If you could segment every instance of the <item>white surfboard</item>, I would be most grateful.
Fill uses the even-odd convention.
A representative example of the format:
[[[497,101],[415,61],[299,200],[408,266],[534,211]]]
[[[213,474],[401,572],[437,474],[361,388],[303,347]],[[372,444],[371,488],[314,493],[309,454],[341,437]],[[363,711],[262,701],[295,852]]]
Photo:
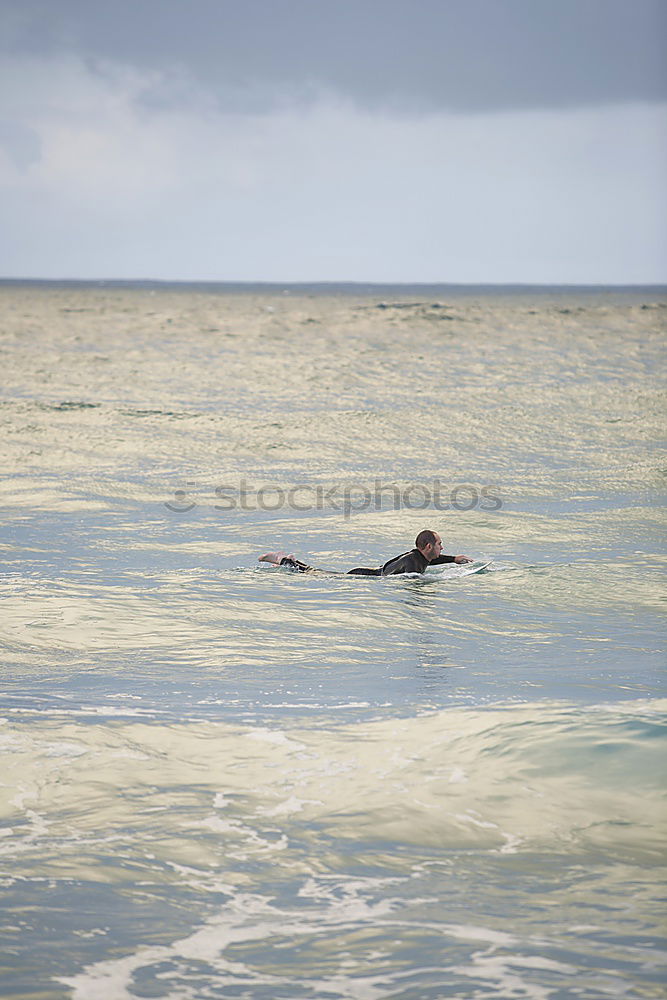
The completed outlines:
[[[450,578],[458,578],[484,571],[492,564],[493,560],[489,560],[457,565],[459,564],[444,564],[441,566],[431,567],[431,571],[438,571],[440,575]]]

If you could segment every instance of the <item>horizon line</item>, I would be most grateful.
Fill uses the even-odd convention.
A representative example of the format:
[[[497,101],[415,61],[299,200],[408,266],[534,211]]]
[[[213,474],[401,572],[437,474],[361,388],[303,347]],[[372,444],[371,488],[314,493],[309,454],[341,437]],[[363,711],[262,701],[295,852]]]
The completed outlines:
[[[153,286],[174,285],[197,286],[285,288],[289,287],[312,288],[335,287],[380,288],[447,288],[580,289],[667,289],[667,283],[655,282],[567,282],[477,281],[473,282],[453,281],[382,281],[351,279],[282,280],[253,279],[98,278],[8,277],[0,275],[0,284],[27,284],[119,286]]]

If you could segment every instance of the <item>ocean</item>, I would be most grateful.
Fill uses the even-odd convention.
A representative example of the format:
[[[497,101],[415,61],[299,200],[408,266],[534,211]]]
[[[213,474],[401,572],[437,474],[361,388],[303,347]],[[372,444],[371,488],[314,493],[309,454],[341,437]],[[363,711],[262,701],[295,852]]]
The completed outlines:
[[[125,1000],[129,998],[307,1000],[593,1000],[666,997],[665,892],[664,496],[667,473],[663,450],[667,289],[263,285],[0,283],[2,503],[0,778],[0,994],[16,1000]],[[353,566],[376,566],[412,547],[417,532],[439,530],[445,551],[491,564],[472,576],[445,565],[420,577],[364,578],[343,575]],[[295,554],[323,572],[302,575],[257,562],[273,548]]]

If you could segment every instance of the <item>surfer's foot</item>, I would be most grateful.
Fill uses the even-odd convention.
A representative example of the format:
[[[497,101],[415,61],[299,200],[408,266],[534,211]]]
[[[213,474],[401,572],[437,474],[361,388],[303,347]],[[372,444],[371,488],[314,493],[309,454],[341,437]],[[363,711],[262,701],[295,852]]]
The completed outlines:
[[[293,560],[295,559],[294,555],[285,553],[284,551],[279,551],[275,552],[269,552],[259,557],[258,561],[271,563],[275,565],[280,566],[283,559],[288,558]]]

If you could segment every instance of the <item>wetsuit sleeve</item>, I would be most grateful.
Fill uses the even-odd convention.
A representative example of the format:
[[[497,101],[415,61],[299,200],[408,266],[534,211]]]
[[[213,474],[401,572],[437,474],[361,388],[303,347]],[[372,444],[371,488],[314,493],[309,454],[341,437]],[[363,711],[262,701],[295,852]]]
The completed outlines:
[[[453,563],[456,561],[455,556],[447,555],[440,555],[440,556],[430,561],[430,565],[438,565],[448,563]]]

